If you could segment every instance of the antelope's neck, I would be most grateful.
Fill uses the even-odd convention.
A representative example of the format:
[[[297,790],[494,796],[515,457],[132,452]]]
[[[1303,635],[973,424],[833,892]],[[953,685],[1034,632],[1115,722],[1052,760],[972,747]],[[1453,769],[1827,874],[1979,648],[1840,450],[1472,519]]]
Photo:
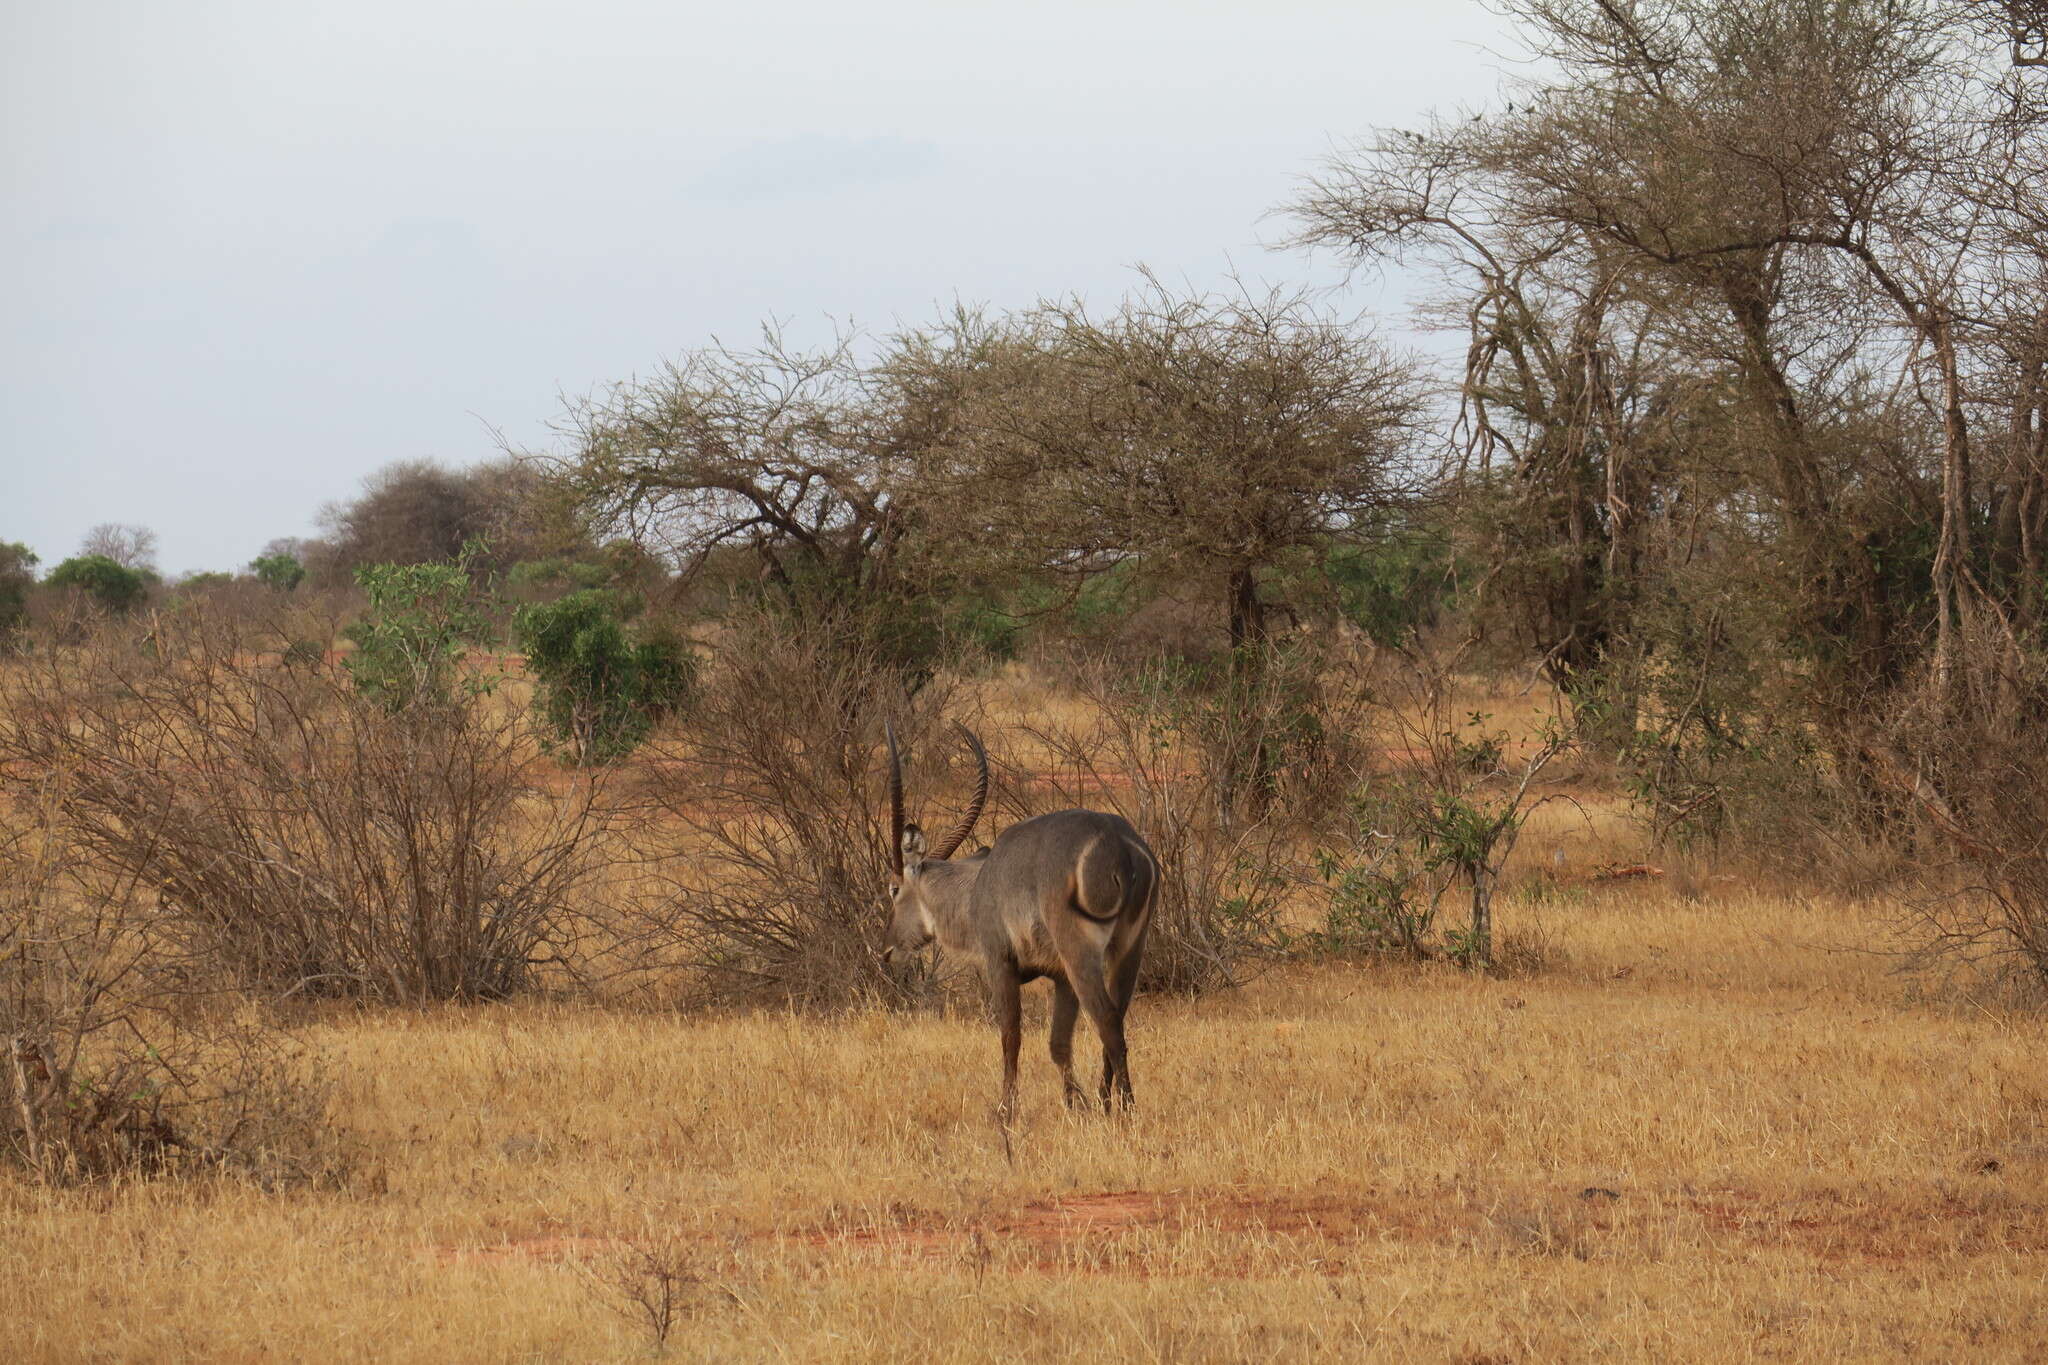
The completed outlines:
[[[930,866],[923,875],[929,880],[925,892],[938,940],[949,951],[957,953],[976,946],[977,938],[973,928],[971,907],[972,892],[986,859],[978,857],[955,862],[951,861]]]

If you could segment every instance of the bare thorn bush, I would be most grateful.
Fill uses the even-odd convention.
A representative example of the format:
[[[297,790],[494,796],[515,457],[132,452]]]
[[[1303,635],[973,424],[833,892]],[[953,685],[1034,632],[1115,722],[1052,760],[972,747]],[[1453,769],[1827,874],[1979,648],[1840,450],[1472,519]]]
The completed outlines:
[[[763,609],[745,608],[729,618],[699,687],[671,722],[674,738],[659,747],[641,795],[660,819],[647,825],[648,862],[656,887],[642,915],[665,932],[690,970],[690,994],[704,998],[836,1007],[863,998],[902,999],[908,983],[884,970],[879,955],[889,865],[883,725],[892,719],[900,739],[915,755],[937,754],[927,741],[952,720],[953,690],[940,678],[909,693],[873,636],[850,622],[802,621]]]
[[[1505,865],[1531,813],[1548,801],[1570,798],[1541,787],[1551,763],[1575,744],[1571,725],[1561,712],[1529,740],[1515,741],[1485,714],[1462,709],[1457,684],[1458,650],[1439,655],[1419,646],[1380,652],[1367,689],[1375,732],[1389,742],[1371,775],[1351,796],[1351,824],[1339,848],[1318,852],[1319,873],[1332,886],[1328,919],[1320,937],[1325,947],[1431,956],[1439,952],[1467,966],[1527,970],[1543,956],[1525,935],[1513,939],[1514,953],[1496,953],[1494,910]],[[1467,925],[1436,933],[1439,908],[1452,891],[1461,886],[1470,893]]]
[[[348,1164],[328,1125],[326,1089],[315,1066],[291,1037],[245,1007],[231,1006],[196,984],[204,977],[136,877],[103,875],[64,838],[51,803],[17,800],[13,825],[0,832],[0,1071],[0,1153],[43,1183],[71,1184],[131,1174],[232,1172],[272,1185],[339,1176]]]
[[[1893,718],[1877,757],[1894,791],[1908,797],[1922,818],[1920,884],[1907,898],[1914,922],[1908,927],[1923,956],[2018,968],[2048,987],[2048,661],[2030,652],[1977,641],[1958,665],[1955,682],[1944,692],[1935,681],[1909,697]]]
[[[125,878],[149,898],[186,953],[235,985],[285,995],[349,996],[402,1002],[503,997],[521,988],[560,943],[571,897],[591,873],[603,818],[588,780],[555,792],[536,774],[528,719],[521,710],[473,688],[395,711],[360,694],[340,671],[323,664],[285,667],[245,632],[196,608],[140,633],[110,625],[74,648],[40,651],[15,671],[0,726],[0,766],[13,787],[61,778],[52,788],[64,834],[99,875]]]
[[[675,1332],[719,1302],[733,1302],[734,1294],[717,1280],[729,1267],[729,1258],[670,1230],[650,1231],[640,1240],[579,1264],[578,1269],[600,1303],[646,1333],[651,1353],[664,1355]]]
[[[1140,980],[1143,989],[1194,992],[1237,983],[1261,955],[1281,945],[1283,903],[1308,874],[1297,855],[1300,834],[1320,821],[1357,774],[1358,697],[1344,662],[1304,647],[1276,653],[1255,676],[1234,670],[1211,679],[1165,656],[1137,665],[1105,656],[1072,660],[1067,682],[1087,705],[1082,720],[1049,720],[1028,728],[1028,737],[1052,758],[1050,766],[1008,797],[1018,816],[1069,806],[1088,806],[1120,813],[1141,831],[1160,859],[1164,880]],[[1257,804],[1242,800],[1246,772],[1268,773],[1271,788]]]

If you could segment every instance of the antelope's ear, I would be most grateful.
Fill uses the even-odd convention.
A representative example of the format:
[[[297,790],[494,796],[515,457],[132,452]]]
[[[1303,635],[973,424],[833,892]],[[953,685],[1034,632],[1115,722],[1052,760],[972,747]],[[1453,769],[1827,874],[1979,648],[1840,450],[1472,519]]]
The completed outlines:
[[[902,838],[902,849],[905,857],[906,869],[924,856],[926,848],[926,842],[924,834],[920,827],[913,823],[905,825]]]

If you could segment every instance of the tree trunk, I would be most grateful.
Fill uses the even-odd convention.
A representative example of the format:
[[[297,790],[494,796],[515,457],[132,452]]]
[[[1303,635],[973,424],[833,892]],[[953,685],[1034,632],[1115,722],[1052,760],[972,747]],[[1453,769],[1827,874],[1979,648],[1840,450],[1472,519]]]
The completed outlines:
[[[1245,563],[1233,567],[1230,574],[1228,628],[1230,645],[1235,658],[1255,658],[1255,665],[1263,663],[1262,655],[1268,633],[1266,611],[1258,596],[1257,581],[1253,566]]]
[[[1893,803],[1870,773],[1864,754],[1871,708],[1891,685],[1900,641],[1906,638],[1883,594],[1875,590],[1869,558],[1849,536],[1827,494],[1822,461],[1771,333],[1771,303],[1763,284],[1747,272],[1735,272],[1721,282],[1722,297],[1742,340],[1741,369],[1755,406],[1769,424],[1769,457],[1802,587],[1789,615],[1794,645],[1813,658],[1811,681],[1821,743],[1832,758],[1844,793],[1870,823],[1881,823]]]
[[[1468,944],[1469,954],[1468,966],[1481,970],[1490,969],[1494,962],[1492,909],[1495,874],[1489,866],[1482,863],[1470,869],[1472,885],[1471,919]]]
[[[1932,574],[1938,616],[1933,672],[1939,695],[1946,701],[1950,695],[1955,646],[1954,631],[1960,625],[1967,635],[1973,613],[1967,574],[1972,479],[1968,426],[1952,329],[1947,317],[1939,314],[1931,330],[1934,353],[1942,376],[1944,436],[1940,530]]]
[[[1270,640],[1267,609],[1259,599],[1255,566],[1241,562],[1230,569],[1228,627],[1230,650],[1227,681],[1231,711],[1223,738],[1228,745],[1219,790],[1219,815],[1226,828],[1233,824],[1240,809],[1256,818],[1269,809],[1277,783],[1280,748],[1270,730],[1271,719],[1265,690]]]

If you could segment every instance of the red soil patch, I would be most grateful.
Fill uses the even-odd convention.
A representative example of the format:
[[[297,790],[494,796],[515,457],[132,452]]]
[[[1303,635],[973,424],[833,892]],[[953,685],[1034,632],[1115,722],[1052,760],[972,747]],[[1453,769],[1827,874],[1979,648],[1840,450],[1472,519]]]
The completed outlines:
[[[1826,1261],[1902,1262],[1987,1254],[2048,1255],[2048,1206],[1987,1183],[1981,1191],[1939,1194],[1930,1189],[1773,1195],[1735,1189],[1683,1194],[1630,1194],[1601,1187],[1523,1193],[1304,1193],[1115,1191],[1033,1202],[1019,1209],[960,1222],[907,1211],[861,1227],[811,1230],[791,1236],[808,1244],[898,1249],[921,1257],[943,1252],[954,1259],[1001,1250],[1012,1263],[1148,1274],[1154,1245],[1129,1235],[1150,1230],[1199,1233],[1198,1273],[1231,1274],[1232,1241],[1245,1247],[1304,1241],[1304,1262],[1338,1269],[1345,1248],[1393,1242],[1588,1257],[1613,1240],[1624,1257],[1633,1234],[1649,1229],[1743,1251],[1791,1251]]]
[[[1736,1188],[1709,1192],[1686,1201],[1712,1235],[1755,1245],[1789,1248],[1825,1260],[1904,1262],[1998,1253],[2048,1255],[2048,1206],[2018,1197],[1992,1180],[1967,1193],[1922,1190],[1892,1203],[1833,1190],[1790,1196],[1769,1196]]]
[[[1988,1179],[1947,1194],[1931,1188],[1770,1195],[1737,1189],[1639,1194],[1599,1187],[1503,1192],[1414,1192],[1104,1191],[1035,1201],[961,1218],[899,1205],[881,1213],[851,1213],[751,1239],[808,1249],[870,1252],[900,1263],[1147,1276],[1164,1274],[1223,1276],[1269,1273],[1275,1259],[1320,1273],[1341,1273],[1350,1251],[1393,1244],[1449,1247],[1486,1255],[1636,1256],[1638,1238],[1657,1246],[1675,1239],[1729,1252],[1792,1252],[1830,1263],[1897,1264],[1991,1254],[2048,1255],[2048,1206]],[[441,1261],[581,1260],[632,1246],[627,1240],[591,1235],[545,1235],[482,1246],[430,1248]]]

